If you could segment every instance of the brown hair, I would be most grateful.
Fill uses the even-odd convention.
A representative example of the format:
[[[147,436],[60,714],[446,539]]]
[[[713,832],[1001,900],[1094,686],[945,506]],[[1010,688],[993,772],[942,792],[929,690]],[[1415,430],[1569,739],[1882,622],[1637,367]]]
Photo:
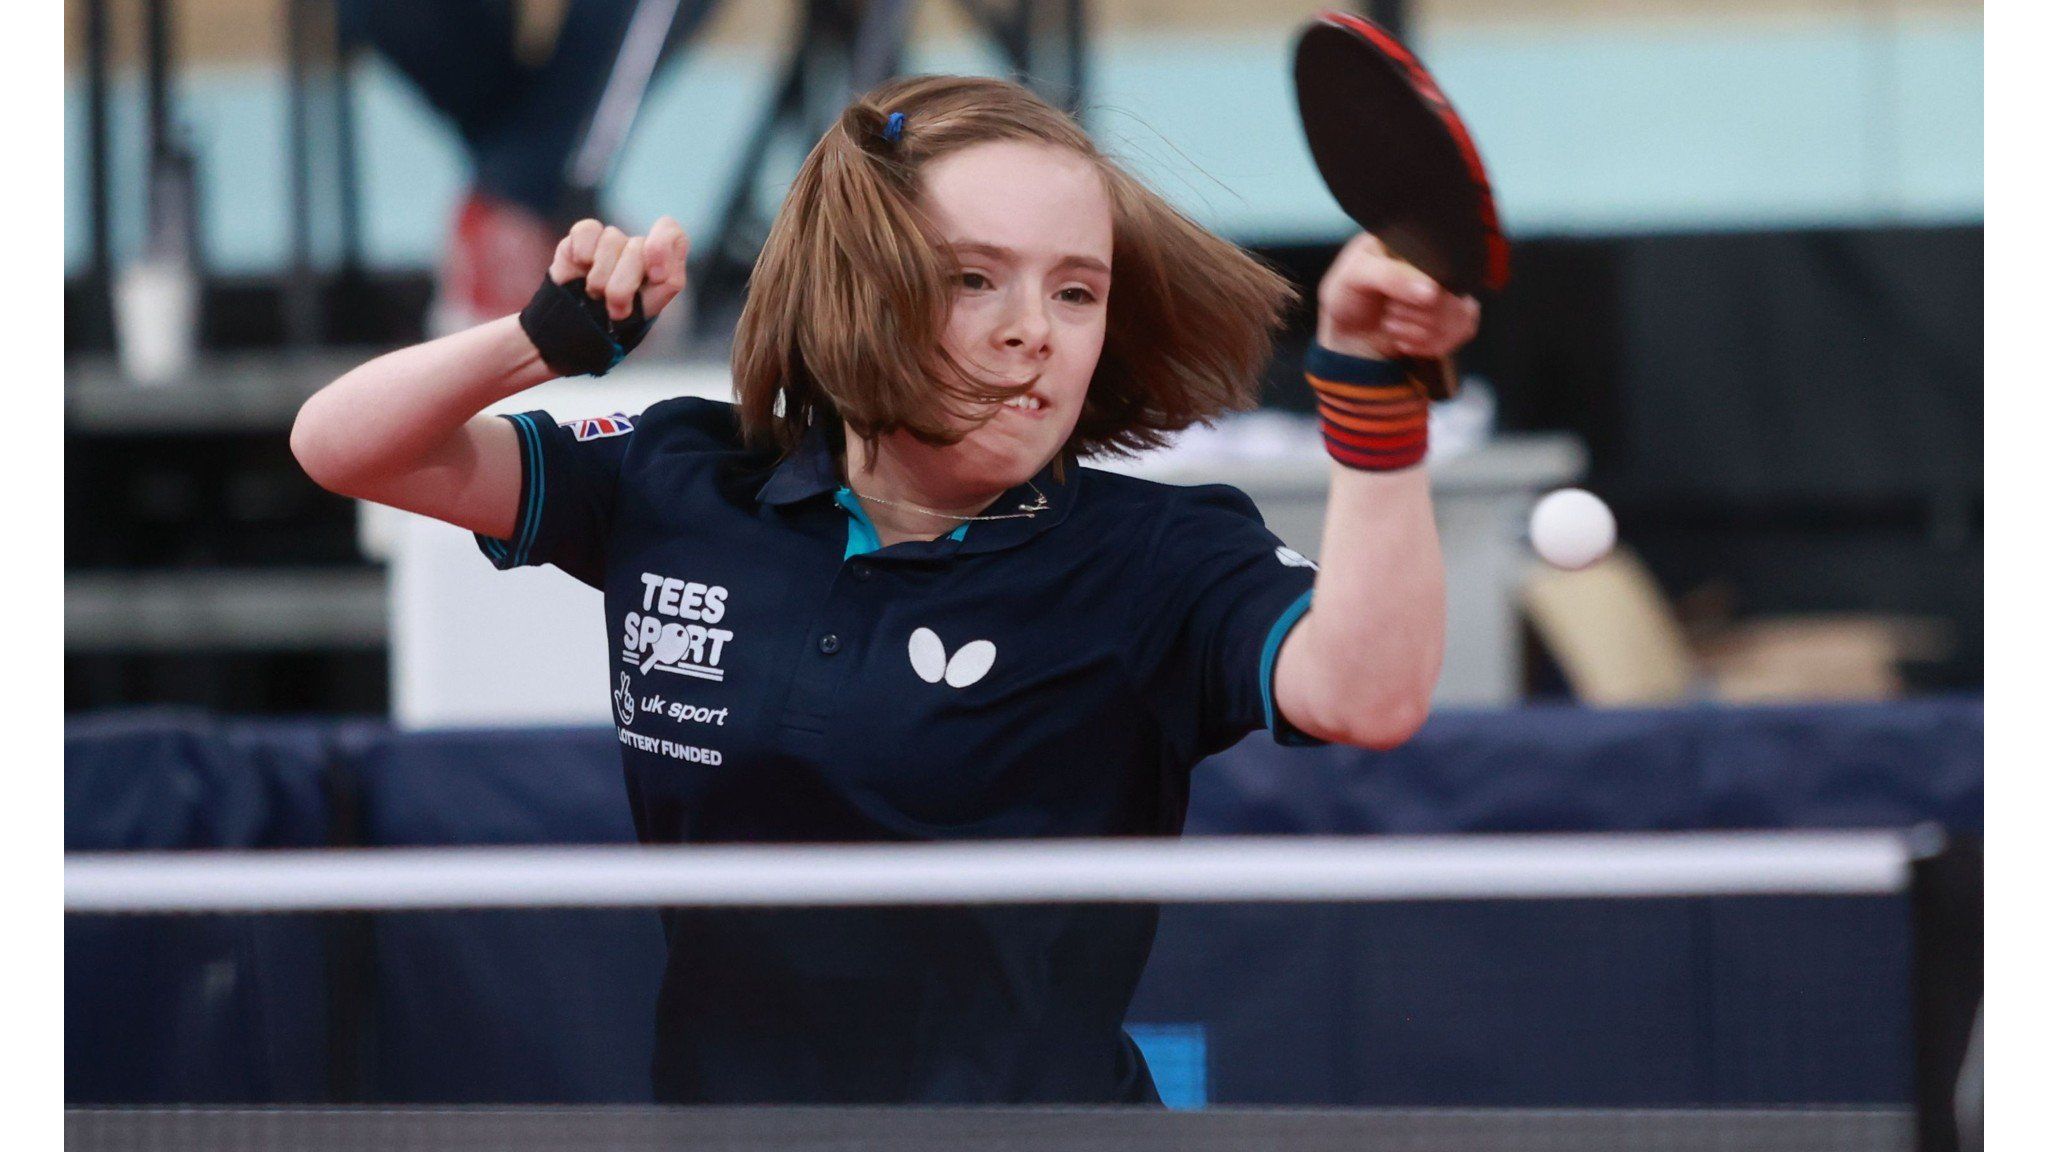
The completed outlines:
[[[1019,84],[988,78],[936,76],[893,80],[851,103],[804,160],[755,266],[734,341],[733,370],[741,423],[749,441],[792,449],[815,421],[836,435],[838,419],[869,442],[900,430],[937,445],[958,442],[944,418],[987,419],[983,406],[1019,394],[1027,386],[975,379],[941,346],[957,270],[920,204],[919,172],[938,157],[981,143],[1020,140],[1064,147],[1094,162],[1106,186],[1113,219],[1112,277],[1104,346],[1067,451],[1126,453],[1163,444],[1165,434],[1256,404],[1263,367],[1293,290],[1279,274],[1187,218],[1103,155],[1075,121]],[[898,140],[883,137],[891,112],[905,116]]]

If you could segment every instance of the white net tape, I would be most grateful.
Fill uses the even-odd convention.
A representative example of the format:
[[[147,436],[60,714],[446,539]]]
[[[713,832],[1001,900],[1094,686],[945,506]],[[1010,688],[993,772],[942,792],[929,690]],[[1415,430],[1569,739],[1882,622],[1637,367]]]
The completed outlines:
[[[1772,832],[1332,838],[1228,838],[955,842],[907,845],[350,849],[69,854],[65,866],[65,908],[71,913],[280,912],[462,908],[613,908],[663,906],[822,906],[1127,902],[1198,903],[1620,898],[1787,895],[1881,895],[1905,890],[1912,851],[1906,835],[1880,832]]]

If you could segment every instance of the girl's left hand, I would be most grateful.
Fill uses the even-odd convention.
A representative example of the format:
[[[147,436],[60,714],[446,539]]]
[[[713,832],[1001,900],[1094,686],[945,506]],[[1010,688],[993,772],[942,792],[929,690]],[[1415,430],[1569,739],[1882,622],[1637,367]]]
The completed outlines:
[[[1472,296],[1454,296],[1421,271],[1391,255],[1375,236],[1362,232],[1344,246],[1320,283],[1317,341],[1335,352],[1379,359],[1406,357],[1430,359],[1446,356],[1468,342],[1477,331],[1481,307]]]

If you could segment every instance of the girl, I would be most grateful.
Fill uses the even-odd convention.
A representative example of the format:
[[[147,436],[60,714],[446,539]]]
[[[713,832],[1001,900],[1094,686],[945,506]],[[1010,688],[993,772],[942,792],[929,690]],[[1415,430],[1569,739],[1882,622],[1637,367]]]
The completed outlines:
[[[292,435],[298,459],[323,486],[466,526],[498,567],[550,563],[604,591],[618,729],[635,824],[642,841],[874,841],[1179,834],[1193,764],[1263,726],[1284,743],[1399,744],[1422,723],[1443,651],[1443,575],[1423,469],[1427,401],[1389,358],[1446,354],[1472,336],[1478,309],[1357,236],[1321,282],[1317,344],[1309,358],[1333,461],[1321,569],[1282,545],[1235,488],[1173,488],[1079,466],[1085,454],[1146,449],[1190,424],[1251,406],[1289,290],[1276,274],[1181,216],[1102,155],[1073,121],[1017,85],[983,78],[895,80],[850,105],[803,163],[757,265],[732,355],[737,404],[673,399],[632,418],[479,417],[482,408],[557,375],[606,371],[682,288],[686,240],[672,219],[635,238],[587,219],[570,230],[527,311],[366,363],[307,401]],[[675,1102],[1157,1102],[1149,1072],[1121,1022],[1151,944],[1157,910],[1136,905],[666,913],[670,953],[657,1016],[656,1096]]]

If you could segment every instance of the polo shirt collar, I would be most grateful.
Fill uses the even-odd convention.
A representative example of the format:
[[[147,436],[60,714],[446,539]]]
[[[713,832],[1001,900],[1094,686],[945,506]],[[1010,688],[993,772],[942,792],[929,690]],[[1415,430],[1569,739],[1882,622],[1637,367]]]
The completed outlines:
[[[836,490],[840,484],[836,464],[823,429],[813,425],[796,449],[783,458],[760,489],[757,497],[762,504],[783,506]]]
[[[1039,493],[1044,494],[1043,508],[1031,517],[972,522],[964,541],[947,537],[932,541],[909,542],[884,551],[892,553],[904,548],[904,555],[974,554],[992,552],[1014,547],[1063,522],[1076,502],[1082,473],[1077,460],[1071,457],[1065,460],[1064,480],[1054,480],[1056,461],[1047,465],[1026,485],[1015,486],[991,504],[982,515],[1007,515],[1039,504]],[[836,493],[841,485],[837,462],[822,426],[811,427],[797,448],[779,463],[760,489],[757,497],[762,504],[785,506],[818,496]]]

